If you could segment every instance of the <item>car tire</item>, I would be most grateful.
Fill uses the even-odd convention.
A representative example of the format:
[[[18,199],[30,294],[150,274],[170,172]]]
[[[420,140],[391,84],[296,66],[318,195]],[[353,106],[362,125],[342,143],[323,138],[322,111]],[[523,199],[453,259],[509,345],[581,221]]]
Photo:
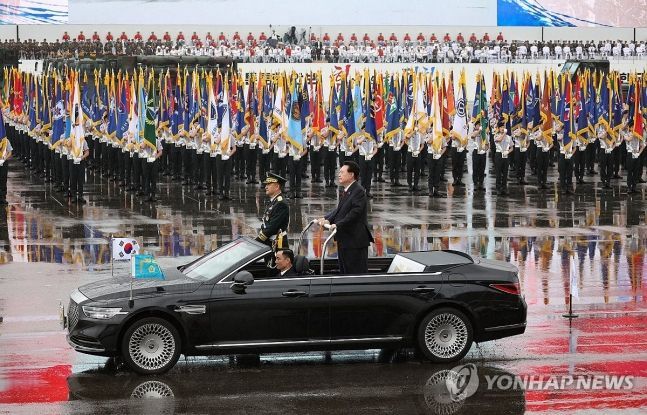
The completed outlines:
[[[458,310],[453,308],[439,308],[429,313],[420,323],[417,334],[417,341],[419,349],[427,359],[437,363],[443,363],[459,361],[466,355],[472,345],[473,333],[472,324],[465,314]]]
[[[175,326],[165,319],[154,317],[140,319],[132,324],[124,334],[121,346],[121,353],[127,365],[135,372],[144,375],[148,375],[165,373],[173,367],[179,358],[181,350],[181,342],[179,334]]]

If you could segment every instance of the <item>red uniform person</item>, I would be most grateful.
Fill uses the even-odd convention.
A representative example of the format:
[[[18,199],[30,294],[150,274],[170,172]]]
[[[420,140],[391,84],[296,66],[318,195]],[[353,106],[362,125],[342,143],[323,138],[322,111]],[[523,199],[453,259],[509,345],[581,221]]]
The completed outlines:
[[[98,31],[95,31],[92,36],[92,41],[94,42],[98,42],[100,41],[100,37],[97,32]]]
[[[395,34],[395,33],[392,32],[389,38],[389,41],[393,42],[397,42],[397,38]]]
[[[358,40],[356,34],[354,33],[352,33],[350,38],[351,42],[356,43],[357,43]]]
[[[502,32],[498,32],[500,33],[498,34],[496,40],[501,42],[505,39],[504,38],[502,34]]]
[[[411,38],[409,34],[407,33],[406,32],[403,40],[408,43],[412,42],[411,41]]]
[[[432,33],[431,38],[430,36],[430,40],[431,42],[435,42],[437,41],[437,37],[436,37],[435,33]]]
[[[213,37],[211,33],[209,32],[207,33],[205,38],[208,43],[211,44],[212,40],[213,42]]]
[[[114,39],[114,38],[110,31],[109,31],[106,36],[106,41],[113,41]]]
[[[472,33],[469,39],[470,42],[477,42],[477,38],[475,34],[476,33]]]
[[[369,33],[365,33],[365,35],[363,37],[363,42],[366,43],[370,42],[370,38],[368,34]]]
[[[240,36],[238,32],[236,31],[234,35],[233,34],[233,38],[234,42],[240,41]]]
[[[247,38],[247,40],[248,44],[252,44],[255,39],[255,38],[252,33],[253,32],[249,32]]]
[[[461,32],[460,31],[456,38],[457,42],[462,43],[464,42],[464,38]]]
[[[137,41],[142,41],[143,39],[143,38],[140,32],[138,30],[134,36],[134,40]]]
[[[176,42],[185,41],[185,38],[181,30],[176,37]]]
[[[198,34],[197,36],[197,32],[194,31],[191,37],[191,42],[195,44],[196,42],[200,40]]]
[[[171,41],[171,37],[168,31],[166,31],[163,36],[163,41],[165,42],[169,42]]]
[[[486,32],[483,37],[483,41],[487,42],[490,41],[490,38],[487,32]]]
[[[66,32],[68,31],[65,31],[62,37],[62,39],[64,42],[68,42],[70,41],[70,37],[68,33]]]
[[[450,37],[449,33],[446,33],[444,37],[443,36],[443,41],[445,42],[449,42],[451,41],[451,37]]]
[[[81,31],[77,37],[77,41],[81,42],[86,40],[84,39],[86,39],[84,33],[83,35],[83,31]]]
[[[340,43],[343,43],[344,41],[344,35],[343,37],[342,33],[339,33],[336,40]]]
[[[128,39],[128,35],[123,31],[122,30],[122,34],[121,34],[119,39],[123,41],[127,41]]]
[[[425,41],[425,38],[421,31],[417,37],[417,41],[421,43]]]
[[[329,37],[328,33],[325,33],[323,37],[323,42],[326,43],[330,43],[330,35]]]
[[[382,33],[380,32],[378,35],[377,39],[378,43],[383,42],[384,42],[384,37]]]
[[[314,32],[312,32],[310,38],[310,42],[314,42],[317,41],[317,38]]]
[[[154,33],[153,30],[149,36],[148,40],[151,41],[157,41],[157,37]]]
[[[260,36],[259,34],[259,39],[261,42],[265,42],[267,39],[267,37],[264,32],[261,32]]]

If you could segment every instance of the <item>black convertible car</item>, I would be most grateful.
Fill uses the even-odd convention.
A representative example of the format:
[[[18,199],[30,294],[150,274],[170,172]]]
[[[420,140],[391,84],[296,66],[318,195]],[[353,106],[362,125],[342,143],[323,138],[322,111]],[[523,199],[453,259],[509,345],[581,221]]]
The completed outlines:
[[[244,236],[184,266],[164,270],[165,280],[133,280],[129,277],[107,279],[79,287],[71,295],[67,319],[69,345],[79,352],[104,356],[122,356],[131,369],[142,374],[163,373],[172,368],[181,354],[195,355],[284,352],[288,351],[416,347],[433,362],[451,362],[459,360],[467,353],[473,342],[481,342],[524,333],[526,325],[526,303],[522,297],[516,268],[504,262],[474,258],[458,251],[413,252],[369,259],[369,272],[361,275],[340,275],[336,259],[310,260],[298,255],[295,260],[296,277],[277,278],[277,272],[267,266],[273,254],[269,247]]]

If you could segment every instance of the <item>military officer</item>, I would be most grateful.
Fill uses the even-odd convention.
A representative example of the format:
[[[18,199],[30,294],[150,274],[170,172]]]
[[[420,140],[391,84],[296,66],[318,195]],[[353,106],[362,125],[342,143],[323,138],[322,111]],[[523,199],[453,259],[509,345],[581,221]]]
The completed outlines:
[[[273,247],[275,249],[284,249],[288,247],[287,230],[289,223],[289,207],[282,195],[282,189],[287,180],[278,174],[273,173],[269,173],[264,181],[266,195],[270,198],[270,202],[265,211],[262,218],[262,224],[258,234],[256,240]]]

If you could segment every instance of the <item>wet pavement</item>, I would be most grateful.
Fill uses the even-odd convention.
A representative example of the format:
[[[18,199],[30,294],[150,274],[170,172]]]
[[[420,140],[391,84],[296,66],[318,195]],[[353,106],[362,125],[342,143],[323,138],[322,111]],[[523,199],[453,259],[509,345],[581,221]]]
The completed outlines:
[[[9,174],[9,205],[0,215],[0,317],[0,413],[51,414],[80,413],[349,413],[490,413],[495,414],[540,413],[630,414],[647,412],[647,288],[645,251],[647,247],[647,186],[635,195],[627,195],[624,183],[616,182],[612,190],[601,191],[597,178],[590,178],[573,196],[561,196],[555,187],[543,192],[535,186],[510,186],[510,197],[473,193],[469,180],[466,188],[447,187],[448,198],[438,199],[412,195],[404,188],[392,189],[388,183],[375,183],[368,217],[376,240],[369,254],[385,255],[403,250],[456,249],[480,256],[508,261],[517,266],[528,307],[528,329],[524,335],[475,345],[461,364],[470,364],[479,386],[470,393],[456,395],[451,389],[452,368],[423,362],[411,350],[311,353],[181,359],[176,368],[162,377],[140,377],[116,367],[112,360],[79,354],[69,348],[58,320],[57,305],[67,303],[70,291],[80,284],[111,276],[109,236],[133,236],[164,265],[185,263],[241,235],[255,235],[265,198],[259,186],[233,184],[233,201],[218,201],[163,178],[157,203],[151,204],[90,173],[86,191],[87,206],[74,206],[15,162]],[[632,388],[591,390],[585,388],[487,387],[495,379],[541,376],[632,376]],[[308,221],[337,205],[337,192],[317,184],[307,186],[305,199],[291,200],[290,238],[294,242]],[[572,305],[579,317],[571,322],[561,316],[568,308],[570,264],[573,259],[579,272],[579,296]],[[302,250],[318,256],[324,235],[318,230],[308,234]],[[115,264],[115,273],[128,273],[127,264]]]

